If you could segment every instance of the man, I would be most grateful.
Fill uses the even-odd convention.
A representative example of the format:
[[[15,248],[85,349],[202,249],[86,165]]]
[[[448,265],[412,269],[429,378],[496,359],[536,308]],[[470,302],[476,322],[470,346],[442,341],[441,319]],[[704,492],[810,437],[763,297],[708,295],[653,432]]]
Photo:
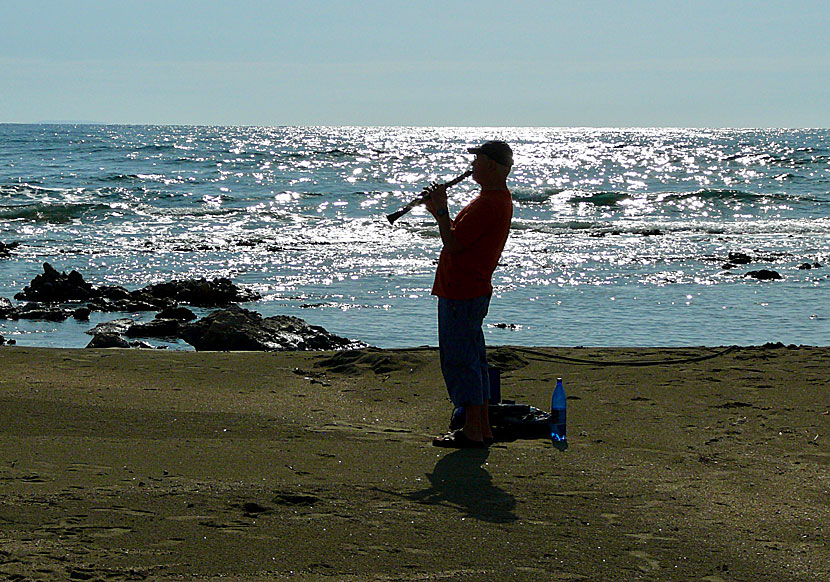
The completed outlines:
[[[446,186],[434,185],[424,190],[429,196],[425,205],[437,221],[443,245],[432,292],[438,299],[439,348],[442,371],[450,398],[455,406],[464,406],[465,422],[463,428],[432,440],[434,446],[456,448],[482,448],[494,440],[488,414],[490,389],[484,337],[482,328],[483,320],[487,313],[492,292],[492,274],[498,263],[508,235],[513,212],[512,199],[506,184],[513,162],[512,149],[504,141],[489,141],[478,147],[468,149],[474,156],[472,177],[481,187],[480,194],[453,219],[449,217]]]

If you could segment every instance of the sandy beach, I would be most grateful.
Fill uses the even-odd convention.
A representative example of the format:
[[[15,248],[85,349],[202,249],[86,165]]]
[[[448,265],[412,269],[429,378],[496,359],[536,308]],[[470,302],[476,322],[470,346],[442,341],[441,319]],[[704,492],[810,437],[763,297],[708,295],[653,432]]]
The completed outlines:
[[[0,356],[0,578],[11,580],[221,580],[225,581],[502,580],[588,580],[825,581],[830,579],[830,415],[830,348],[767,346],[763,347],[653,349],[493,348],[489,359],[502,369],[502,396],[547,409],[556,376],[563,376],[569,399],[569,449],[559,452],[545,439],[496,443],[487,450],[447,451],[430,446],[431,437],[446,431],[450,412],[434,349],[269,353],[233,353],[2,347]]]

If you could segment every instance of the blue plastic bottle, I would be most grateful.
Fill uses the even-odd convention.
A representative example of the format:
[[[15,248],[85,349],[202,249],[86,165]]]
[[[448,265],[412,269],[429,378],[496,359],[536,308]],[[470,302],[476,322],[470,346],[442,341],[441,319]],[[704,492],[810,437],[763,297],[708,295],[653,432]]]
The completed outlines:
[[[553,392],[551,403],[551,408],[550,427],[551,437],[554,442],[562,442],[566,441],[566,411],[567,405],[565,392],[561,378],[557,378],[556,386]]]

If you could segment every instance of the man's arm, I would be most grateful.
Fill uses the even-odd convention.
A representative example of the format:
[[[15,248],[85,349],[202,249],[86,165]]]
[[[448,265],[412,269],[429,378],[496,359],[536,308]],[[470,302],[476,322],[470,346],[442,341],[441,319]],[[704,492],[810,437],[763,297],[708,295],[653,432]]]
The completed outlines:
[[[438,224],[443,246],[449,253],[456,253],[461,251],[465,248],[456,238],[452,230],[452,221],[449,215],[446,189],[446,185],[441,184],[429,187],[424,191],[429,193],[430,197],[425,202],[426,207],[435,218]]]

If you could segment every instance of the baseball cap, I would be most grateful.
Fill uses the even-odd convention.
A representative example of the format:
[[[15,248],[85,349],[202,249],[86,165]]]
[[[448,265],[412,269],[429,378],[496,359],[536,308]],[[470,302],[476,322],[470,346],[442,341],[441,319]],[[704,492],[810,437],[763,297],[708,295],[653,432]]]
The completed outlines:
[[[485,143],[478,147],[468,148],[468,152],[474,154],[483,154],[500,164],[508,167],[513,165],[513,154],[511,148],[506,142],[498,140],[492,140]]]

